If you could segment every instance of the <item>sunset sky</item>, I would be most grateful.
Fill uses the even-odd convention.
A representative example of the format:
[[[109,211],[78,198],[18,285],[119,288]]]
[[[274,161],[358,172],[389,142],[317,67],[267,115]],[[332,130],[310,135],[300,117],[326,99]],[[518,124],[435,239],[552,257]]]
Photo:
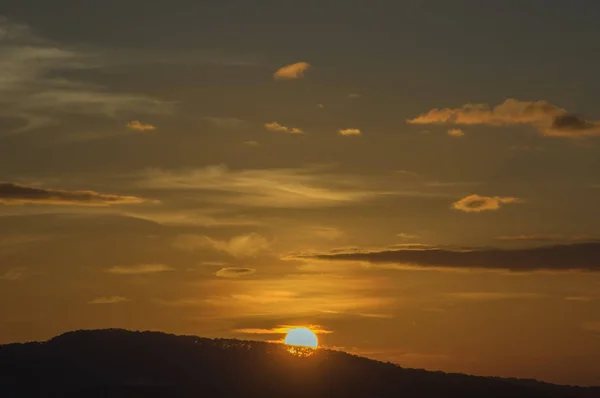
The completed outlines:
[[[313,326],[322,345],[410,367],[485,375],[536,378],[557,383],[600,384],[600,3],[596,0],[466,0],[346,1],[139,0],[3,0],[0,9],[0,343],[45,339],[69,330],[112,327],[253,340],[281,340],[289,326]]]

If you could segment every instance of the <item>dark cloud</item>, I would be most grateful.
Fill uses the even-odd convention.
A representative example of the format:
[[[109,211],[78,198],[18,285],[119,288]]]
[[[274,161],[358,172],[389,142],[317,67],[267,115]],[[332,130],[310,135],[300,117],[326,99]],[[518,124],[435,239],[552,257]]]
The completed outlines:
[[[95,206],[105,206],[117,204],[128,204],[144,202],[144,199],[132,196],[124,196],[109,194],[103,194],[90,190],[63,190],[32,187],[6,182],[0,182],[0,204],[11,205],[36,204],[64,205]]]
[[[488,248],[465,250],[435,249],[407,250],[386,250],[322,254],[314,255],[309,257],[325,260],[367,261],[373,263],[393,263],[413,265],[428,268],[466,268],[491,270],[530,271],[540,271],[544,270],[555,271],[577,270],[594,271],[600,271],[600,242],[558,245],[516,249],[506,249]]]

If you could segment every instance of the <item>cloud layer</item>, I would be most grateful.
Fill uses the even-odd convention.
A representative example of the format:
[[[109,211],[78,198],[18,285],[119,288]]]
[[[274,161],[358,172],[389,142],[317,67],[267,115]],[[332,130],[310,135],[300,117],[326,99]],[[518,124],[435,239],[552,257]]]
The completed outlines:
[[[125,204],[134,204],[144,202],[144,199],[132,196],[122,196],[110,194],[103,194],[89,190],[62,190],[32,187],[6,182],[0,182],[0,204],[13,205],[35,204],[52,205],[102,206]]]
[[[459,108],[433,109],[406,122],[419,125],[438,124],[506,126],[509,125],[530,125],[546,136],[567,137],[573,138],[600,135],[600,121],[595,122],[586,120],[580,116],[569,113],[565,110],[546,101],[522,101],[515,99],[509,99],[493,108],[486,104],[466,104]]]
[[[358,251],[310,255],[309,257],[325,260],[364,261],[375,263],[390,263],[435,269],[458,268],[489,270],[538,271],[542,270],[555,271],[578,270],[600,272],[600,243],[582,243],[567,245],[557,245],[518,249],[498,249],[492,248],[461,250],[453,250],[433,248],[429,248],[371,251]]]

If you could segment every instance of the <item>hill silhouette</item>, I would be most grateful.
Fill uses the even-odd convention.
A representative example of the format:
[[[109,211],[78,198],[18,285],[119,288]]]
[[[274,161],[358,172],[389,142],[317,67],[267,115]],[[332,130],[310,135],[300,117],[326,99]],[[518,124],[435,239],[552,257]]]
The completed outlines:
[[[192,336],[179,336],[156,332],[134,332],[118,329],[67,332],[44,342],[9,344],[0,346],[0,397],[12,398],[31,397],[109,397],[113,398],[158,397],[261,397],[370,397],[431,397],[492,398],[501,397],[600,398],[600,388],[561,386],[529,380],[480,377],[404,368],[394,364],[380,362],[342,352],[320,349],[311,355],[302,357],[290,354],[285,346],[278,344],[230,339],[211,339]]]

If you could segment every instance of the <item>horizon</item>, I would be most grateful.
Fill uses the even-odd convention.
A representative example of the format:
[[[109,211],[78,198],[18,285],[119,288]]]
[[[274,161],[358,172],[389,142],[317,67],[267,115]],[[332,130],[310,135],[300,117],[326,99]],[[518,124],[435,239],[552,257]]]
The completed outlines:
[[[117,328],[258,341],[282,341],[291,328],[308,327],[321,345],[406,367],[476,375],[535,379],[557,384],[600,385],[600,109],[598,99],[600,57],[593,51],[600,38],[594,16],[600,13],[600,3],[584,0],[570,5],[560,0],[509,0],[491,5],[472,0],[380,1],[374,7],[358,0],[302,3],[226,0],[217,2],[138,0],[85,4],[75,0],[5,0],[0,15],[0,343],[38,341],[72,330]]]

